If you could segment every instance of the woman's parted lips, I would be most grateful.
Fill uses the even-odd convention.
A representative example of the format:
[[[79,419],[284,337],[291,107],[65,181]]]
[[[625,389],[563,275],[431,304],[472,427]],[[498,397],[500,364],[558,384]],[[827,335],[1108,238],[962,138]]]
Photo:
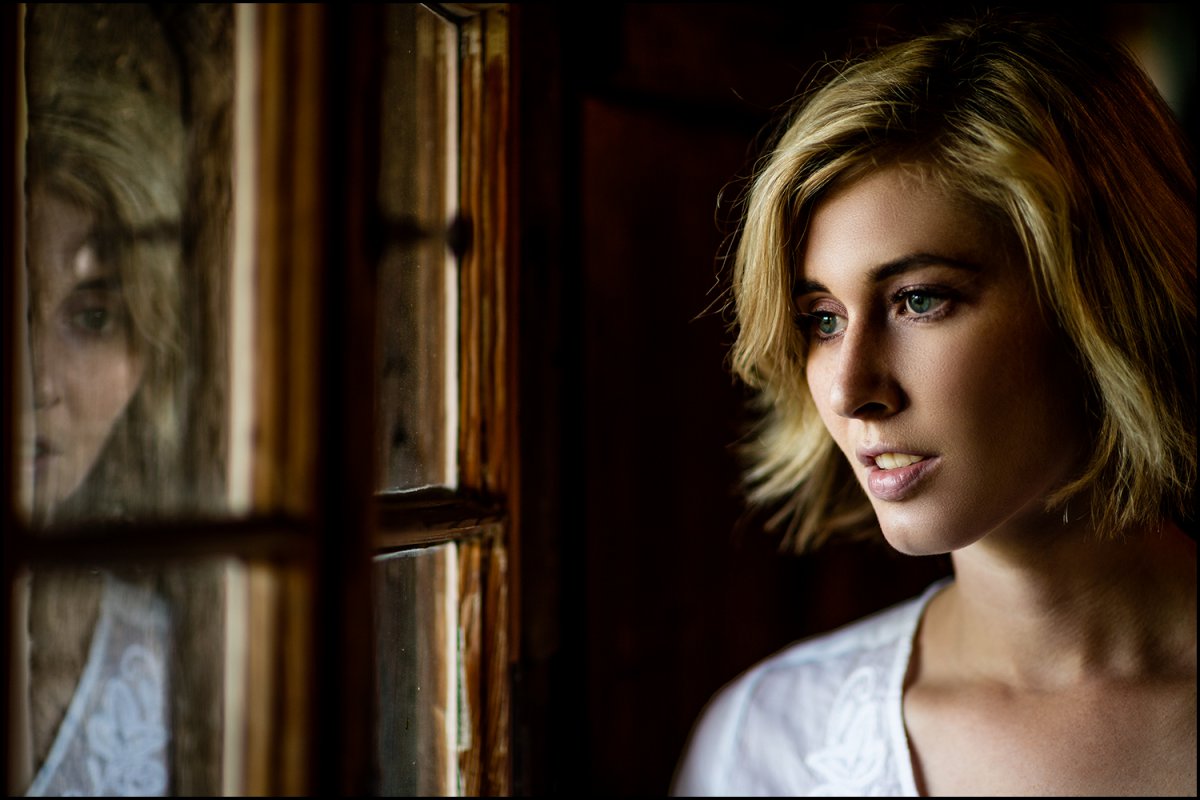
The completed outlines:
[[[933,454],[918,449],[892,443],[880,443],[875,445],[861,446],[856,449],[856,455],[860,463],[868,467],[880,468],[876,460],[882,454],[893,454],[914,456],[922,460],[930,458]]]

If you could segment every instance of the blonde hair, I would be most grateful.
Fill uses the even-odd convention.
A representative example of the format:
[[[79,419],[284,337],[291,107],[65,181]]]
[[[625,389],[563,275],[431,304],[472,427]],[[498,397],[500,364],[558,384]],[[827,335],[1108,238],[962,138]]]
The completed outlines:
[[[888,163],[918,163],[923,173],[997,217],[1014,231],[1025,251],[1036,292],[1069,340],[1091,386],[1085,404],[1096,432],[1084,471],[1047,501],[1051,509],[1094,487],[1089,507],[1096,529],[1114,535],[1138,523],[1191,515],[1196,473],[1195,405],[1196,263],[1195,181],[1186,140],[1173,114],[1131,56],[1115,45],[1093,40],[1064,24],[1025,16],[986,16],[888,47],[839,71],[816,91],[794,104],[777,140],[763,158],[744,198],[731,284],[736,340],[730,355],[732,370],[755,391],[760,423],[746,443],[751,462],[746,477],[751,502],[783,505],[770,525],[786,524],[785,542],[802,551],[835,536],[862,537],[879,531],[868,502],[820,420],[805,381],[805,343],[793,320],[792,288],[808,218],[831,186]]]

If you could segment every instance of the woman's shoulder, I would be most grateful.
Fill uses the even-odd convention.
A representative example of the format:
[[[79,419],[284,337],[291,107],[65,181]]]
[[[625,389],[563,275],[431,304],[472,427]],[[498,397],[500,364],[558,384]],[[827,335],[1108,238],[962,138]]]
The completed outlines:
[[[895,749],[893,715],[898,715],[903,676],[920,612],[943,582],[936,583],[920,595],[823,634],[793,644],[751,667],[721,689],[709,702],[696,725],[672,789],[672,794],[803,794],[848,788],[867,789],[872,781],[888,780],[889,752]],[[898,768],[894,764],[889,773],[896,777]]]
[[[928,600],[945,582],[939,581],[921,594],[827,632],[803,639],[766,658],[744,672],[720,690],[709,706],[721,704],[738,710],[744,722],[744,711],[805,690],[840,686],[852,673],[864,667],[892,667],[898,654],[907,656],[919,617]]]

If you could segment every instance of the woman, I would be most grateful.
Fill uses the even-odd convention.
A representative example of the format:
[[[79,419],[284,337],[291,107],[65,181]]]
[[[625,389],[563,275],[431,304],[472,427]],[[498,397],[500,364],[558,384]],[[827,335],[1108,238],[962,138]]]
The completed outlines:
[[[170,504],[163,495],[177,485],[183,367],[181,322],[179,233],[183,179],[181,119],[141,91],[109,81],[84,81],[64,79],[31,97],[28,161],[29,179],[30,339],[33,351],[36,442],[33,507],[43,524],[79,516],[112,518]]]
[[[840,72],[796,106],[750,187],[731,285],[738,329],[732,364],[765,410],[750,476],[754,501],[786,503],[787,535],[800,550],[839,536],[883,535],[896,550],[915,555],[949,553],[955,573],[912,600],[830,633],[796,644],[745,672],[714,697],[697,724],[671,787],[676,794],[954,794],[1196,794],[1196,561],[1190,519],[1195,487],[1195,185],[1187,143],[1169,109],[1127,53],[1055,21],[995,15],[886,48]]]
[[[179,282],[183,131],[179,114],[136,87],[88,76],[59,74],[57,80],[33,84],[30,92],[28,162],[29,319],[33,369],[33,415],[36,434],[32,491],[34,522],[48,530],[62,523],[119,519],[168,509],[178,480],[182,362]],[[30,669],[30,740],[35,772],[28,794],[163,794],[168,790],[169,660],[172,645],[169,607],[151,575],[127,567],[118,571],[37,570],[32,574],[29,609]]]
[[[32,456],[25,493],[32,525],[53,542],[62,530],[103,536],[113,522],[171,537],[174,522],[224,513],[225,276],[228,272],[233,11],[228,5],[45,4],[29,6],[24,17],[25,71],[28,111],[25,182],[31,401],[26,409]],[[89,564],[40,562],[18,585],[17,606],[28,614],[27,675],[14,717],[28,722],[13,789],[34,794],[215,794],[222,786],[226,563],[207,559],[126,561],[126,545]]]

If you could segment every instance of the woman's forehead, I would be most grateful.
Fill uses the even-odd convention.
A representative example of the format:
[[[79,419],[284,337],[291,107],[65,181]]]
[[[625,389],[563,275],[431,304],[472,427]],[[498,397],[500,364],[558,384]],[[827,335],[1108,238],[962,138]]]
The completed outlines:
[[[895,261],[925,255],[939,255],[956,261],[984,266],[1011,255],[1011,238],[993,216],[984,212],[978,203],[930,178],[928,174],[900,165],[891,165],[859,175],[847,182],[836,185],[812,209],[797,269],[797,277],[818,281],[824,275],[877,270]]]
[[[54,191],[36,188],[30,195],[29,222],[29,267],[35,287],[39,284],[75,283],[111,276],[113,268],[100,259],[93,237],[96,216],[92,211]]]

